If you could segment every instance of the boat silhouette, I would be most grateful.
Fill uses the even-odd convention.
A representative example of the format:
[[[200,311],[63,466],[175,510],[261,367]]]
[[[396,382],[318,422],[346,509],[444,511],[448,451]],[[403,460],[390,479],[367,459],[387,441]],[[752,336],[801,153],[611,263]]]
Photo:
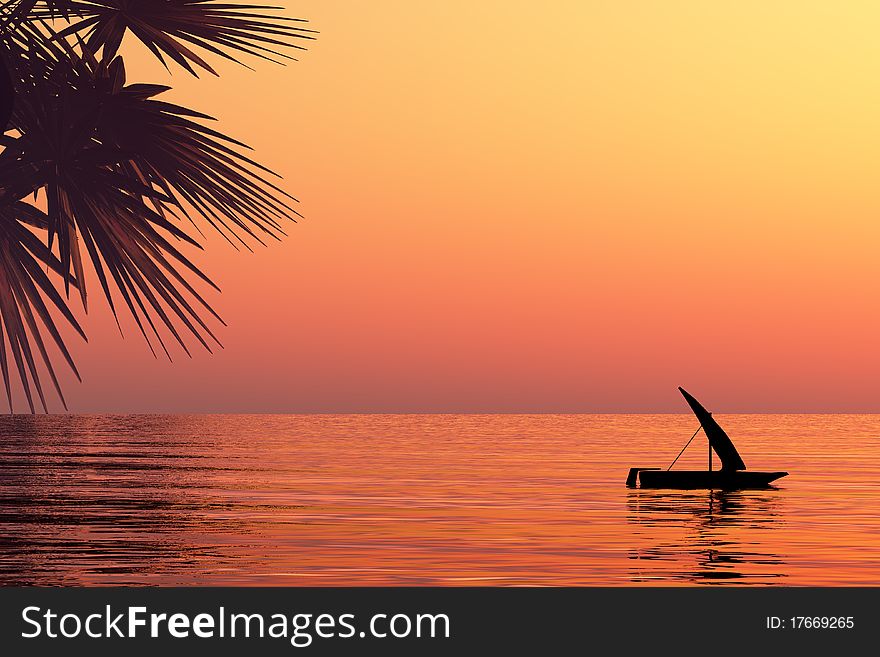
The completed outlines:
[[[774,481],[787,475],[787,472],[770,472],[748,471],[745,464],[730,438],[704,407],[684,389],[679,387],[680,391],[699,421],[700,427],[691,438],[691,442],[701,428],[708,439],[708,469],[704,471],[673,471],[672,467],[690,443],[688,442],[673,462],[667,469],[634,467],[630,469],[626,482],[627,487],[656,488],[683,489],[720,489],[724,490],[762,488],[766,488]],[[721,470],[713,470],[712,462],[713,450],[721,460]]]

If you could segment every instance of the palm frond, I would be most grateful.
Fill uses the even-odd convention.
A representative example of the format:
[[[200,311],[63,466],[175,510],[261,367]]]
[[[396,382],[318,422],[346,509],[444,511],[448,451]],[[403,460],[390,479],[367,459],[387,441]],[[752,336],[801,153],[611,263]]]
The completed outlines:
[[[284,232],[281,222],[299,214],[290,206],[295,200],[269,180],[278,176],[242,153],[246,145],[206,126],[211,117],[156,98],[165,91],[166,87],[142,84],[125,85],[125,71],[121,58],[117,58],[110,67],[113,92],[105,98],[98,133],[102,143],[112,144],[132,157],[121,167],[128,176],[164,192],[178,211],[185,214],[187,206],[192,207],[230,242],[235,240],[246,247],[242,233],[262,243],[261,235],[277,239]]]
[[[48,409],[39,373],[37,355],[48,373],[54,387],[65,408],[66,404],[43,337],[46,332],[78,379],[79,374],[49,309],[53,308],[85,340],[85,335],[62,297],[52,284],[45,270],[61,273],[62,266],[60,262],[27,226],[47,228],[48,218],[36,208],[24,202],[12,202],[0,202],[0,321],[0,364],[10,411],[13,404],[10,371],[6,345],[8,345],[31,412],[35,411],[34,391],[44,411]],[[79,282],[75,279],[71,282],[75,285]]]
[[[304,49],[298,42],[313,38],[314,31],[302,27],[306,21],[267,13],[280,9],[272,6],[231,4],[209,0],[50,0],[39,0],[31,16],[35,18],[53,18],[61,16],[71,20],[71,25],[59,33],[61,38],[77,34],[83,36],[90,50],[95,53],[103,48],[102,57],[106,62],[115,57],[125,35],[129,33],[136,37],[165,65],[168,58],[196,76],[194,65],[216,75],[216,71],[193,48],[205,51],[228,60],[241,63],[230,51],[241,53],[278,63],[280,59],[294,59],[284,51]]]
[[[32,19],[36,13],[37,5],[41,5],[40,10],[43,14],[69,19],[68,8],[68,0],[2,0],[0,4],[0,34],[8,33],[16,29],[21,22],[26,22]]]
[[[1,52],[0,54],[0,134],[4,130],[11,116],[14,102],[14,89],[11,76]]]
[[[247,145],[208,126],[211,116],[160,99],[167,86],[126,83],[124,60],[116,54],[124,32],[130,31],[162,59],[163,54],[194,73],[191,63],[212,70],[182,43],[186,42],[233,60],[227,50],[265,56],[280,47],[299,47],[290,40],[310,37],[296,22],[259,13],[268,7],[223,4],[209,0],[9,0],[0,4],[0,120],[10,115],[0,128],[0,369],[12,409],[11,377],[18,376],[31,411],[47,406],[40,374],[46,372],[63,401],[45,337],[79,376],[53,317],[60,317],[85,338],[69,307],[72,287],[88,309],[87,279],[92,270],[115,317],[120,298],[153,353],[155,341],[169,357],[167,334],[188,354],[192,337],[209,351],[218,341],[207,322],[222,321],[196,288],[196,284],[218,288],[184,253],[183,247],[202,248],[180,225],[184,219],[197,229],[202,219],[234,245],[283,236],[283,222],[298,215],[291,205],[296,201],[272,181],[278,176],[249,157]],[[53,29],[58,17],[70,25],[60,32]],[[54,288],[50,276],[59,276],[63,293]]]
[[[111,71],[105,65],[79,57],[75,52],[54,42],[34,43],[18,77],[20,84],[11,124],[18,135],[5,137],[5,148],[0,157],[0,176],[10,196],[22,198],[36,190],[46,191],[48,248],[57,247],[66,290],[77,279],[84,307],[87,303],[84,260],[90,260],[112,311],[117,314],[111,288],[116,287],[149,345],[151,333],[168,354],[154,320],[160,321],[188,354],[189,350],[174,321],[178,321],[210,352],[209,339],[220,344],[200,314],[204,312],[220,319],[184,276],[181,269],[216,287],[170,240],[200,246],[154,205],[172,204],[174,200],[145,181],[127,175],[133,155],[115,143],[101,140],[102,117],[114,92]]]

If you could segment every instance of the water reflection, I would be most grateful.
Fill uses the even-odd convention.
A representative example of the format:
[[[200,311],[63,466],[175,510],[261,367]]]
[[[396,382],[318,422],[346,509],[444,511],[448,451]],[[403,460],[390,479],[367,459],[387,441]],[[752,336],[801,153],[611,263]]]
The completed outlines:
[[[768,550],[767,546],[779,544],[772,537],[758,534],[777,531],[782,524],[781,509],[784,492],[772,489],[744,491],[669,491],[636,489],[627,492],[627,522],[635,527],[633,537],[637,545],[629,552],[632,582],[687,579],[693,582],[706,583],[722,580],[738,580],[742,584],[786,577],[786,560],[782,555]]]
[[[880,417],[814,416],[737,416],[725,418],[746,453],[763,457],[762,469],[792,471],[777,490],[718,492],[627,490],[623,482],[626,464],[653,457],[693,426],[691,416],[465,415],[314,415],[102,416],[0,416],[0,584],[219,585],[597,585],[714,583],[718,584],[873,585],[879,572],[880,492],[878,486]]]
[[[153,416],[94,418],[12,416],[1,419],[3,445],[0,454],[0,521],[4,529],[0,538],[0,581],[6,585],[33,585],[46,586],[87,584],[98,580],[110,583],[142,582],[147,577],[194,569],[201,562],[221,567],[228,558],[221,549],[200,540],[211,528],[205,516],[216,508],[209,497],[192,494],[194,489],[208,484],[199,454],[180,454],[170,436],[179,433],[173,416]]]

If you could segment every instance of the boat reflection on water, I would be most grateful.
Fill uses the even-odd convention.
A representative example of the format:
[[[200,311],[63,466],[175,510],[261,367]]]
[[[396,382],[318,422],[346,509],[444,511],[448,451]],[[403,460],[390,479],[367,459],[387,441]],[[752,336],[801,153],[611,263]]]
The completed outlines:
[[[786,576],[786,558],[768,548],[781,543],[767,532],[782,532],[782,499],[777,490],[701,491],[650,490],[641,489],[627,491],[627,521],[633,528],[632,535],[636,545],[629,553],[631,581],[639,583],[669,583],[684,582],[708,584],[721,581],[742,584],[780,583]]]
[[[626,466],[663,452],[663,446],[695,429],[692,416],[420,415],[51,415],[0,417],[0,585],[431,586],[515,585],[520,586],[722,585],[871,586],[877,582],[880,493],[875,477],[880,468],[880,416],[731,416],[725,419],[747,450],[798,472],[775,489],[728,491],[624,488],[621,475]],[[706,444],[681,465],[689,470],[705,463]]]

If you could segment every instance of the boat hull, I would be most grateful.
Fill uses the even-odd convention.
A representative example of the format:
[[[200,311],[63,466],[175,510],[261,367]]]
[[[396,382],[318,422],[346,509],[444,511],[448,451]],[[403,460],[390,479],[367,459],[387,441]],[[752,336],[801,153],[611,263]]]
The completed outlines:
[[[733,471],[680,471],[652,469],[640,469],[638,473],[638,481],[641,488],[690,489],[722,489],[726,490],[767,488],[773,482],[787,475],[787,472]]]

